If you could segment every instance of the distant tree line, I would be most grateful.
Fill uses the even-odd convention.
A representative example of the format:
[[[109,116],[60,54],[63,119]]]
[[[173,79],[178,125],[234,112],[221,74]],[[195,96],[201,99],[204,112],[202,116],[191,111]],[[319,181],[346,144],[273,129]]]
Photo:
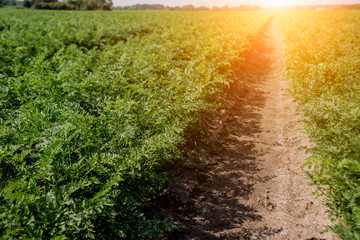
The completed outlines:
[[[232,10],[258,10],[262,8],[258,6],[247,6],[247,5],[236,7],[229,7],[226,5],[222,7],[214,7],[210,8],[205,6],[196,7],[193,5],[176,6],[174,7],[166,6],[159,4],[134,4],[136,5],[127,6],[119,7],[121,6],[115,7],[113,7],[113,9],[122,10],[174,10],[195,11],[206,11],[213,10],[217,11]]]
[[[244,5],[236,7],[228,7],[227,5],[220,7],[215,6],[211,8],[204,6],[196,7],[193,5],[176,6],[174,7],[166,6],[159,4],[134,4],[136,5],[127,6],[119,7],[121,6],[113,7],[113,9],[122,10],[173,10],[196,11],[220,11],[237,10],[235,11],[244,10],[258,10],[263,9],[259,6],[252,6]],[[323,10],[352,9],[360,9],[360,4],[343,4],[339,5],[320,5],[302,6],[288,7],[286,8],[297,10]]]
[[[55,0],[26,0],[22,1],[10,0],[0,0],[0,7],[9,6],[22,6],[26,8],[39,9],[43,9],[66,10],[111,10],[113,4],[112,0],[61,0],[63,1]]]
[[[349,9],[360,10],[360,4],[354,4],[350,5],[342,5],[342,9]]]
[[[0,7],[7,6],[15,6],[16,5],[16,1],[14,0],[0,0]]]
[[[300,10],[312,10],[316,11],[333,10],[360,10],[360,4],[338,4],[336,5],[310,5],[296,6],[284,7],[285,9]]]
[[[211,8],[204,6],[195,7],[194,5],[188,5],[171,7],[159,4],[138,4],[127,6],[122,6],[113,7],[113,3],[112,0],[42,0],[25,0],[21,1],[17,0],[0,0],[0,8],[6,6],[13,6],[37,9],[45,9],[68,10],[109,10],[113,9],[120,10],[172,10],[195,11],[224,11],[233,10],[237,11],[246,10],[258,10],[263,9],[259,6],[254,6],[244,5],[236,7],[228,7],[227,5],[220,7],[215,6]],[[343,9],[354,10],[360,10],[360,4],[340,4],[338,5],[321,5],[301,6],[287,7],[285,8],[296,10],[339,10]]]

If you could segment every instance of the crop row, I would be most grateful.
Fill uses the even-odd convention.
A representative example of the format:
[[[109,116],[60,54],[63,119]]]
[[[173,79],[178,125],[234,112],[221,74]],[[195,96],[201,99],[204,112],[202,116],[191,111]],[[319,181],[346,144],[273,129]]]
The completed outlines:
[[[232,64],[242,64],[244,52],[251,46],[251,41],[269,18],[268,14],[249,12],[235,13],[123,12],[46,12],[2,9],[0,13],[0,224],[0,239],[146,239],[155,238],[175,227],[174,223],[146,219],[139,209],[151,195],[159,190],[164,179],[157,172],[163,165],[179,156],[178,145],[184,141],[184,133],[188,127],[201,119],[202,113],[214,107],[214,97],[227,86]]]
[[[279,22],[286,35],[288,44],[287,59],[287,66],[288,74],[292,81],[294,95],[300,103],[306,125],[306,129],[315,145],[308,150],[312,153],[305,166],[312,182],[317,188],[319,195],[324,196],[324,203],[331,211],[330,216],[335,224],[330,228],[335,232],[341,234],[343,239],[360,239],[360,66],[360,13],[356,11],[326,11],[322,12],[291,12],[283,15],[279,18]]]

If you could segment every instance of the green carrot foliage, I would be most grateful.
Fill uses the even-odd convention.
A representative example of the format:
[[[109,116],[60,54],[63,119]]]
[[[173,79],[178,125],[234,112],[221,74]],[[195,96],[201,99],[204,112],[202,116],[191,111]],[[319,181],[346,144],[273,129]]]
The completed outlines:
[[[329,207],[334,224],[331,228],[334,232],[339,233],[344,240],[360,239],[360,33],[359,29],[360,23],[360,15],[358,11],[325,11],[321,12],[292,12],[281,16],[280,22],[288,40],[287,67],[289,76],[293,81],[293,94],[300,103],[306,125],[306,129],[315,145],[309,149],[312,155],[307,161],[304,166],[313,183],[317,187],[319,195],[324,196],[324,204]]]
[[[70,12],[18,10],[0,9],[0,239],[155,239],[177,226],[172,222],[147,219],[140,210],[148,198],[161,188],[164,178],[156,172],[163,166],[179,156],[179,146],[184,140],[184,134],[187,128],[200,120],[203,113],[215,106],[214,101],[216,95],[228,86],[232,64],[242,64],[244,51],[250,47],[253,38],[269,18],[268,14],[252,12],[211,13],[161,12]]]

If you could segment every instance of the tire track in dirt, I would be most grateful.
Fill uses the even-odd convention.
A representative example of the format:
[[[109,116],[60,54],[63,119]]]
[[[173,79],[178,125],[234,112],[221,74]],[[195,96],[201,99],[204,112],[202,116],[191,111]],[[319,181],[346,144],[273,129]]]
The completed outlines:
[[[218,115],[209,120],[209,129],[205,136],[208,142],[198,142],[198,148],[204,152],[197,155],[207,159],[206,161],[199,159],[186,160],[181,167],[174,168],[169,172],[171,181],[165,192],[156,199],[156,206],[148,214],[157,218],[168,218],[175,221],[180,221],[185,225],[182,229],[171,234],[168,239],[304,239],[330,239],[340,239],[332,233],[320,234],[330,222],[324,209],[318,214],[320,202],[311,195],[313,190],[309,185],[305,174],[300,168],[307,156],[304,151],[299,151],[298,148],[310,144],[308,138],[300,132],[302,127],[299,116],[296,112],[296,104],[289,93],[288,80],[282,75],[281,66],[285,51],[285,44],[273,20],[255,47],[248,55],[245,66],[236,70],[235,80],[230,90],[222,100],[224,107]]]

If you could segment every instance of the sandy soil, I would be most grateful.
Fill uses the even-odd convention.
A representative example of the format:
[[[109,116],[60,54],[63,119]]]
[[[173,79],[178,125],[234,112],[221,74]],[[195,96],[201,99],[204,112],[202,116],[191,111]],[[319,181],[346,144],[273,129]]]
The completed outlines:
[[[289,93],[288,80],[283,76],[281,67],[285,49],[282,37],[274,22],[271,22],[256,47],[249,53],[245,67],[236,70],[235,81],[230,90],[222,100],[224,107],[218,115],[208,120],[209,129],[206,134],[207,143],[199,141],[198,146],[202,151],[197,160],[185,161],[183,165],[170,171],[170,183],[167,189],[156,201],[156,207],[150,213],[158,217],[181,221],[185,225],[182,229],[171,234],[167,239],[304,239],[308,240],[325,239],[340,239],[331,232],[320,234],[330,222],[324,209],[320,211],[319,200],[312,196],[313,189],[308,184],[308,179],[300,167],[308,155],[298,147],[309,145],[309,139],[301,133],[302,125],[296,109],[297,105]]]

